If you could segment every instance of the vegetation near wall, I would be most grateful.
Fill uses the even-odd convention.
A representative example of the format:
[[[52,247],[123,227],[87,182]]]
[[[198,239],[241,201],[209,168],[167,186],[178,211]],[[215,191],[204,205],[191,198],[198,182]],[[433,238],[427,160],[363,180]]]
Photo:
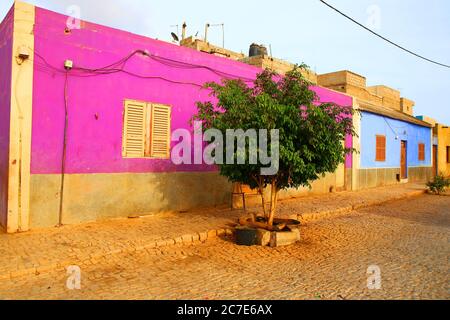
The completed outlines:
[[[231,181],[249,185],[260,190],[263,204],[266,203],[263,190],[267,187],[271,187],[270,208],[263,207],[268,229],[272,229],[279,191],[284,189],[311,186],[311,182],[316,180],[328,173],[334,172],[345,159],[346,154],[355,151],[344,146],[343,141],[347,135],[355,135],[352,118],[354,112],[352,106],[342,106],[331,103],[320,103],[316,94],[310,89],[311,83],[301,75],[306,66],[297,66],[283,77],[267,69],[258,75],[251,87],[240,80],[225,80],[221,83],[208,83],[204,85],[211,90],[211,96],[215,98],[215,102],[197,102],[198,112],[192,120],[202,121],[204,130],[213,128],[221,131],[224,137],[229,129],[241,129],[245,131],[251,129],[279,130],[279,141],[267,140],[268,150],[279,150],[278,173],[270,175],[263,175],[260,170],[266,167],[263,163],[249,164],[249,141],[246,141],[246,164],[219,164],[221,174]],[[235,160],[241,155],[236,147],[233,151]],[[223,149],[223,160],[230,150]],[[274,148],[273,143],[279,144]]]

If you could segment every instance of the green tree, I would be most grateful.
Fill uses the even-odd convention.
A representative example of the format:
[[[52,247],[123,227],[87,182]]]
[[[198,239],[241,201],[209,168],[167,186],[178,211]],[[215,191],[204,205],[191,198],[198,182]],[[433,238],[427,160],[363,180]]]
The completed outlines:
[[[196,121],[202,121],[204,130],[213,128],[221,131],[224,136],[229,129],[240,129],[244,130],[253,129],[279,130],[279,169],[277,173],[269,176],[261,174],[261,169],[265,167],[262,163],[250,164],[248,148],[250,141],[246,139],[246,164],[219,164],[220,174],[226,177],[232,182],[242,183],[259,190],[262,197],[263,208],[267,221],[267,228],[272,229],[280,190],[305,186],[310,187],[312,182],[329,172],[334,172],[345,159],[345,155],[355,150],[346,148],[343,142],[347,135],[355,135],[352,118],[354,111],[351,106],[341,106],[331,103],[320,103],[316,93],[310,89],[311,83],[304,78],[301,71],[307,68],[304,64],[296,67],[284,76],[279,75],[271,71],[267,70],[258,75],[251,87],[240,80],[224,80],[220,83],[208,83],[204,86],[211,90],[211,95],[215,101],[197,102],[198,113],[192,119]],[[270,186],[270,208],[267,212],[264,190]],[[237,147],[233,150],[235,160],[240,155]],[[270,150],[274,142],[269,138],[268,145]],[[223,149],[223,157],[225,160],[227,150]]]

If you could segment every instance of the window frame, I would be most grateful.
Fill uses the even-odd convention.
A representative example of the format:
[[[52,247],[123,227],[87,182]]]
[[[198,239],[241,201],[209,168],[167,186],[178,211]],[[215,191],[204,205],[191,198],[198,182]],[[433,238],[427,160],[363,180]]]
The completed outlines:
[[[426,148],[425,143],[421,142],[419,143],[418,144],[418,161],[420,161],[422,162],[426,160],[426,154],[425,152]]]
[[[171,142],[172,132],[171,128],[172,124],[172,106],[168,104],[156,103],[133,99],[123,99],[122,136],[122,159],[153,159],[166,160],[170,159],[171,149]],[[127,106],[131,104],[141,105],[144,106],[144,126],[143,130],[144,148],[144,156],[128,155],[126,147],[127,145],[127,137],[126,133],[127,127]],[[169,109],[168,126],[167,144],[168,148],[166,156],[152,156],[152,131],[154,128],[154,123],[152,118],[154,106],[161,106],[165,107]]]
[[[385,135],[376,135],[375,154],[375,161],[378,162],[386,162],[386,156],[387,152],[386,149],[387,144],[387,140]],[[380,146],[379,144],[381,138],[382,139],[384,146]],[[380,156],[380,153],[382,149],[383,151],[383,156]]]
[[[447,163],[450,163],[450,146],[447,146],[446,149],[446,153]]]

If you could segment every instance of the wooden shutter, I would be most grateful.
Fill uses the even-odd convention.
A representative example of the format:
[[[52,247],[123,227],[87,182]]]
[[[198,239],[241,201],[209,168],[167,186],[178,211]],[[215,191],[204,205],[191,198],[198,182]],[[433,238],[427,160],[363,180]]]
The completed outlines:
[[[446,149],[447,163],[450,163],[450,146],[447,146]]]
[[[425,144],[421,143],[419,143],[418,148],[418,160],[421,161],[425,161]]]
[[[376,138],[376,161],[382,162],[386,161],[386,138],[385,136],[377,135]]]
[[[152,110],[151,123],[151,133],[150,137],[151,141],[150,146],[150,156],[157,158],[163,158],[165,159],[170,158],[171,129],[171,107],[166,105],[152,104],[151,106]]]
[[[145,157],[146,124],[146,114],[147,104],[143,102],[127,100],[125,102],[123,134],[123,157],[130,158],[141,158]]]

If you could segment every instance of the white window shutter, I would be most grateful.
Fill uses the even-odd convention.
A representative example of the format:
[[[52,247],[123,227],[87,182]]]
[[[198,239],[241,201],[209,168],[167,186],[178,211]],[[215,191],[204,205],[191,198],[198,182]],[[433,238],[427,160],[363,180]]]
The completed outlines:
[[[151,117],[151,149],[150,156],[156,158],[161,158],[166,159],[170,158],[171,129],[171,107],[166,105],[152,104],[151,107],[152,116]]]
[[[123,157],[130,158],[141,158],[145,157],[146,124],[146,113],[147,107],[146,103],[136,101],[126,100],[125,103],[124,120],[123,143]]]

